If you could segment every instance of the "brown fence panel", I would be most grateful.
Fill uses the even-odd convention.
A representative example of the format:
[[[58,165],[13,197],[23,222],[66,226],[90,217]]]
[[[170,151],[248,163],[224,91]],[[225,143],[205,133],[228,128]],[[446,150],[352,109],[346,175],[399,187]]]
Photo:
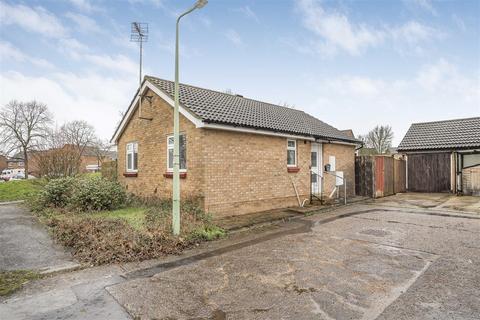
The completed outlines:
[[[384,195],[384,157],[379,157],[375,156],[373,157],[375,164],[374,178],[375,184],[375,190],[374,195],[376,198],[385,196]]]
[[[101,171],[102,177],[112,181],[116,181],[117,179],[117,162],[116,160],[112,160],[114,161],[103,162],[101,167]]]
[[[377,198],[392,195],[398,192],[406,192],[406,164],[405,160],[399,160],[386,156],[357,156],[355,162],[355,190],[357,195]]]
[[[403,160],[394,159],[394,193],[401,193],[406,192],[406,162],[407,161]]]
[[[356,195],[370,197],[374,197],[374,165],[373,158],[368,156],[357,156],[355,159],[355,189]]]
[[[384,164],[383,173],[383,196],[393,195],[395,193],[394,188],[395,181],[394,168],[394,161],[393,157],[382,157],[383,159],[383,166]]]

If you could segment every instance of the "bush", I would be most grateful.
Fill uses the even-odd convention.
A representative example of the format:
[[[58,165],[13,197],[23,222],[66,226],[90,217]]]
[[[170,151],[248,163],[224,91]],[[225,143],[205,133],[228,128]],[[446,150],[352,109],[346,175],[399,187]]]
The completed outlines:
[[[97,175],[93,176],[87,176],[80,178],[73,178],[69,177],[65,178],[53,179],[45,186],[43,191],[35,198],[30,201],[31,208],[35,211],[40,211],[48,207],[61,208],[65,207],[80,211],[94,211],[115,209],[125,204],[126,198],[126,194],[122,186],[118,183],[109,181]]]
[[[156,230],[152,232],[144,232],[136,230],[123,220],[101,219],[86,217],[79,219],[74,216],[68,217],[60,219],[54,218],[49,220],[48,224],[51,229],[53,234],[57,241],[72,249],[72,253],[78,260],[95,265],[99,265],[107,263],[113,263],[144,260],[154,258],[166,254],[177,254],[193,243],[184,239],[172,236],[170,232],[166,232],[162,230]]]
[[[126,194],[122,186],[118,183],[110,181],[98,176],[94,176],[79,180],[74,189],[70,203],[72,208],[82,211],[91,211],[110,210],[118,208],[124,204],[126,199]]]
[[[51,180],[46,184],[43,190],[39,195],[39,199],[38,206],[44,206],[61,208],[66,206],[69,202],[73,192],[75,183],[75,179],[71,177],[65,177]]]

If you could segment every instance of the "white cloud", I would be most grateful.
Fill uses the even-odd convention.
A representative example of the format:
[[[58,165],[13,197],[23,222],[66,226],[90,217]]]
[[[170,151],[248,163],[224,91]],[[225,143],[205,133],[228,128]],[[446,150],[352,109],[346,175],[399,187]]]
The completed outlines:
[[[340,52],[345,52],[351,55],[358,55],[364,52],[369,48],[376,47],[386,43],[390,40],[393,44],[394,48],[401,53],[408,53],[412,52],[418,54],[423,53],[423,49],[422,44],[435,39],[439,39],[444,38],[445,34],[434,28],[415,21],[409,21],[402,25],[396,26],[373,26],[362,23],[356,23],[351,22],[348,16],[337,11],[328,11],[323,8],[318,0],[297,0],[297,6],[298,10],[302,16],[302,21],[304,26],[315,34],[316,38],[310,40],[307,44],[295,45],[301,49],[301,51],[311,53],[318,53],[324,56],[332,56]]]
[[[88,62],[92,63],[97,66],[108,69],[118,72],[119,71],[127,73],[132,74],[138,73],[139,68],[137,63],[136,63],[131,59],[123,55],[119,54],[113,56],[104,54],[99,55],[93,54],[86,54],[80,57]]]
[[[55,120],[60,125],[64,122],[78,119],[85,120],[94,125],[98,134],[103,138],[111,138],[120,111],[125,111],[137,85],[136,78],[126,77],[116,78],[95,74],[78,75],[70,73],[55,73],[47,77],[34,77],[10,71],[0,74],[0,105],[4,105],[13,99],[24,101],[34,99],[38,100],[46,104],[55,116]]]
[[[455,14],[453,14],[452,17],[452,19],[456,26],[463,32],[465,32],[467,30],[466,26],[464,22],[460,17]]]
[[[410,21],[405,24],[399,27],[390,29],[394,40],[404,41],[411,44],[421,42],[419,41],[428,40],[437,37],[441,37],[441,34],[437,33],[435,29],[424,25],[418,22],[414,21]]]
[[[236,31],[232,29],[228,29],[225,33],[226,38],[235,45],[235,46],[240,47],[244,45],[244,43],[240,35]]]
[[[431,64],[425,65],[415,74],[405,79],[395,80],[352,75],[346,75],[307,81],[309,92],[314,92],[309,100],[314,102],[305,110],[334,125],[342,125],[341,129],[352,128],[356,134],[365,133],[379,123],[392,125],[395,133],[395,144],[399,143],[411,123],[416,122],[437,120],[475,116],[480,114],[480,77],[462,75],[456,67],[443,58]]]
[[[94,5],[88,0],[69,0],[69,1],[72,5],[78,9],[86,12],[101,11],[101,8]]]
[[[99,33],[103,33],[102,29],[98,25],[95,20],[87,16],[80,14],[71,12],[67,12],[64,16],[71,20],[75,23],[79,31],[84,32]]]
[[[0,2],[0,24],[11,25],[16,25],[29,32],[38,33],[50,38],[62,38],[68,33],[67,31],[56,17],[49,11],[39,6],[35,7],[29,7],[22,4],[10,5],[6,3]]]
[[[245,6],[235,10],[241,13],[246,17],[253,20],[258,23],[259,21],[259,19],[255,12],[247,5],[248,6]]]
[[[419,8],[428,12],[435,16],[438,14],[436,10],[433,5],[431,0],[404,0],[404,2],[407,6],[412,7]]]
[[[358,55],[368,47],[375,46],[384,40],[384,32],[374,29],[362,24],[356,25],[351,23],[346,15],[336,12],[329,13],[324,10],[318,1],[312,0],[301,0],[297,2],[299,10],[303,17],[303,25],[322,39],[317,44],[317,49],[330,55],[336,53],[338,49],[343,50],[352,55]]]
[[[164,5],[164,1],[162,0],[128,0],[129,3],[133,5],[138,4],[150,4],[156,7],[163,7]]]
[[[4,62],[10,60],[19,62],[24,63],[26,62],[38,67],[43,68],[53,68],[53,65],[45,59],[37,58],[28,55],[23,52],[19,49],[15,47],[10,43],[5,41],[0,41],[0,61]]]

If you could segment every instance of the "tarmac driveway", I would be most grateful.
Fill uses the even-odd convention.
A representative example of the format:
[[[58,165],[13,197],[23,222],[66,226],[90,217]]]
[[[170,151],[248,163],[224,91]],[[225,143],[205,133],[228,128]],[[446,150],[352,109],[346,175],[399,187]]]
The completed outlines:
[[[54,244],[43,226],[25,209],[19,206],[13,205],[0,205],[0,270],[8,270],[31,269],[42,271],[55,271],[74,267],[78,265],[72,258],[70,254],[65,252],[61,246]]]
[[[403,205],[373,203],[366,205],[358,204],[286,223],[281,223],[244,233],[233,234],[227,239],[205,244],[178,257],[172,256],[153,261],[97,267],[52,276],[29,284],[24,289],[0,303],[0,319],[255,319],[465,319],[480,319],[480,217],[476,215],[460,215],[461,212],[443,211],[434,207],[410,207]]]
[[[480,218],[438,215],[432,211],[357,205],[333,213],[314,216],[304,220],[303,225],[280,236],[255,243],[242,248],[200,260],[188,259],[173,266],[169,264],[156,266],[149,275],[148,270],[127,277],[129,281],[106,288],[132,315],[142,319],[437,319],[480,319]]]

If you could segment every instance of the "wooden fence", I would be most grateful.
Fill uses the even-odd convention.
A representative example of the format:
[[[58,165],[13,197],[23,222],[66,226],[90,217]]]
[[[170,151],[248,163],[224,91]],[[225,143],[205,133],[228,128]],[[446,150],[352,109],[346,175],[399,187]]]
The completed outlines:
[[[104,162],[102,163],[101,170],[102,177],[112,181],[116,181],[117,179],[117,160],[111,160],[113,161]]]
[[[357,195],[366,196],[374,198],[382,197],[395,194],[399,192],[406,192],[406,161],[404,160],[395,159],[390,156],[357,156],[355,162],[355,190]]]

